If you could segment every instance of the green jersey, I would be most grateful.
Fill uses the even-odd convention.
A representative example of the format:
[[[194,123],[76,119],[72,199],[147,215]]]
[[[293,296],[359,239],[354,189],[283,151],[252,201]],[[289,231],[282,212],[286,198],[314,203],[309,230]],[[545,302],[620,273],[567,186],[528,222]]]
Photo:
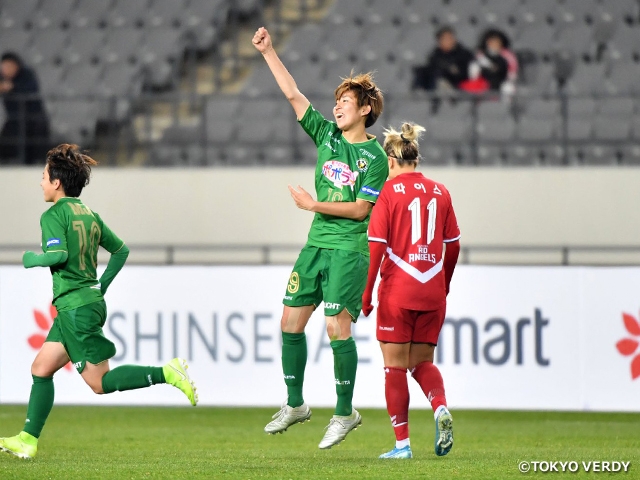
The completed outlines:
[[[58,311],[70,310],[104,299],[97,277],[97,253],[100,245],[112,254],[124,247],[124,242],[113,233],[96,213],[92,211],[77,198],[64,197],[59,200],[42,215],[40,221],[42,232],[42,248],[45,253],[59,251],[67,252],[68,257],[65,263],[51,267],[53,282],[53,302]]]
[[[300,121],[301,126],[314,141],[318,150],[318,160],[315,173],[315,184],[317,200],[321,202],[355,202],[358,198],[375,204],[389,173],[387,156],[375,137],[361,143],[352,144],[346,141],[336,123],[327,120],[310,105]],[[369,256],[367,233],[369,217],[362,221],[316,213],[308,237],[308,245],[324,248],[355,251]]]

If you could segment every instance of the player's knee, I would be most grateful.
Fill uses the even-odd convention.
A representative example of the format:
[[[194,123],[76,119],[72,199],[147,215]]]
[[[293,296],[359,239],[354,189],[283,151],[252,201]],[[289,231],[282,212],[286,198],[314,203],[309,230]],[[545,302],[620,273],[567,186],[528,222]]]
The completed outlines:
[[[104,392],[101,381],[97,383],[93,383],[93,382],[89,384],[90,387],[95,394],[100,395],[104,394]]]
[[[44,362],[40,361],[36,358],[32,364],[31,369],[31,373],[33,376],[44,377],[49,377],[53,375],[53,371],[52,373],[51,370]]]

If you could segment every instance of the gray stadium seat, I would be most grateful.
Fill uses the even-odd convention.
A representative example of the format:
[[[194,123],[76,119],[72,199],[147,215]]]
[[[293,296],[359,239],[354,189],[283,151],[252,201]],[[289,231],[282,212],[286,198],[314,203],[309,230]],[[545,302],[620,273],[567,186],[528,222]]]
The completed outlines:
[[[525,110],[525,115],[530,118],[541,119],[552,119],[557,118],[560,114],[560,104],[559,100],[554,99],[532,98],[526,103]]]
[[[66,49],[66,45],[68,41],[68,36],[66,30],[54,29],[43,29],[35,32],[32,38],[32,45],[27,51],[25,55],[30,63],[34,65],[46,62],[55,63],[60,60]]]
[[[604,93],[615,94],[640,94],[640,85],[637,80],[640,78],[640,65],[638,64],[625,62],[615,62],[612,66],[611,72],[608,78],[605,79],[601,87],[600,91]]]
[[[67,25],[67,21],[70,15],[70,13],[76,2],[76,0],[57,0],[53,1],[44,1],[40,4],[38,9],[33,13],[32,24],[38,28],[46,29],[59,28]]]
[[[411,2],[407,7],[409,24],[410,23],[417,25],[425,25],[436,22],[443,17],[444,5],[441,0],[421,0]]]
[[[385,0],[373,0],[372,4],[366,9],[364,19],[366,23],[376,25],[388,23],[401,23],[406,14],[404,9],[404,5],[400,2]]]
[[[460,100],[456,102],[444,101],[440,103],[436,114],[438,118],[465,119],[470,119],[472,112],[472,105],[471,101]]]
[[[97,110],[97,106],[94,102],[90,102],[82,100],[68,99],[54,102],[50,102],[52,140],[68,143],[74,143],[85,146],[89,146],[93,144],[95,137]]]
[[[564,88],[567,93],[572,95],[591,94],[595,94],[604,80],[606,65],[602,63],[589,64],[585,63],[579,63],[573,75],[567,81]]]
[[[624,118],[631,118],[635,110],[635,103],[633,97],[615,97],[611,98],[602,98],[597,101],[597,108],[598,114],[604,116],[612,116]]]
[[[449,146],[438,145],[430,142],[420,148],[422,160],[421,164],[429,166],[440,166],[455,164],[455,159],[452,148]]]
[[[10,51],[18,53],[25,51],[31,42],[32,36],[30,31],[15,29],[2,29],[0,32],[0,45],[3,51]]]
[[[263,159],[261,151],[258,147],[249,146],[240,144],[226,150],[227,161],[229,166],[249,166],[258,165],[263,163]]]
[[[607,56],[614,61],[619,61],[637,60],[639,55],[640,33],[640,28],[636,25],[628,25],[623,23],[618,26],[610,41],[607,45]]]
[[[511,118],[511,106],[507,102],[490,100],[482,101],[478,104],[478,116],[479,120],[499,120]]]
[[[120,28],[125,27],[135,27],[141,25],[149,8],[149,0],[115,0],[115,4],[108,13],[107,18],[106,19],[110,27]]]
[[[289,67],[289,70],[293,76],[301,92],[306,94],[323,93],[317,91],[318,79],[321,78],[322,70],[321,65],[304,62],[299,62]],[[280,88],[278,87],[276,82],[277,93],[281,94]],[[265,80],[263,76],[263,82]]]
[[[630,135],[631,125],[629,119],[616,117],[604,116],[597,116],[594,121],[594,138],[598,141],[611,141],[622,142],[628,140]]]
[[[24,28],[25,24],[32,18],[33,13],[38,5],[39,0],[16,0],[12,1],[6,1],[2,2],[0,14],[0,24],[3,30],[13,28],[20,29]]]
[[[480,140],[486,142],[506,142],[510,141],[514,138],[515,130],[515,122],[509,118],[504,119],[479,120],[476,128]]]
[[[471,126],[468,119],[441,119],[438,117],[432,117],[427,123],[422,125],[427,127],[428,134],[434,141],[447,143],[466,142],[470,141],[471,137]]]
[[[307,24],[302,27],[295,30],[292,34],[286,45],[282,55],[285,61],[302,61],[309,60],[314,56],[318,55],[322,47],[325,34],[325,30],[318,25],[314,24]]]
[[[75,29],[70,36],[68,46],[63,53],[64,61],[69,64],[86,63],[90,63],[96,61],[99,57],[99,52],[103,49],[105,41],[105,36],[102,30],[90,28],[83,28],[81,29]]]
[[[371,28],[358,49],[356,53],[359,59],[364,59],[370,61],[376,61],[383,65],[387,62],[387,58],[395,53],[398,47],[400,30],[396,27],[392,25],[384,25]]]
[[[480,18],[478,19],[482,25],[489,26],[502,27],[509,24],[510,20],[514,17],[517,10],[521,4],[520,0],[485,0],[485,4],[480,13]]]
[[[138,60],[143,40],[143,30],[134,28],[121,28],[119,29],[111,29],[107,35],[106,42],[104,48],[100,53],[100,57],[106,62],[111,63],[119,63],[130,62]]]
[[[568,153],[563,145],[559,144],[545,144],[540,147],[540,151],[542,156],[543,164],[551,166],[558,166],[567,165],[570,160],[568,157]]]
[[[592,21],[594,16],[598,11],[598,0],[565,0],[558,4],[555,14],[555,18],[565,23],[583,23],[586,21]]]
[[[476,163],[483,166],[490,165],[496,165],[502,163],[504,158],[504,154],[502,148],[502,146],[489,144],[480,144],[477,149],[477,154]]]
[[[628,165],[633,165],[640,166],[640,144],[635,143],[623,146],[621,150],[622,154],[622,163]]]
[[[151,6],[147,12],[145,12],[143,20],[146,27],[175,27],[180,26],[182,17],[187,8],[188,0],[152,0]]]
[[[517,124],[517,138],[522,141],[543,142],[547,142],[553,140],[556,134],[557,128],[556,122],[549,118],[545,119],[522,117]]]
[[[640,13],[640,7],[637,0],[618,0],[612,1],[609,0],[603,1],[598,5],[598,10],[603,14],[608,14],[614,19],[618,21],[624,20],[625,21],[637,21]]]
[[[533,23],[531,24],[524,24],[513,44],[514,51],[531,51],[541,56],[547,55],[556,48],[556,28],[545,23]]]
[[[511,144],[507,146],[505,151],[507,163],[510,165],[519,166],[530,166],[539,164],[540,160],[538,149],[536,147],[532,147],[528,145],[516,144]]]
[[[517,23],[541,24],[546,22],[553,17],[557,3],[556,0],[525,0],[523,4],[518,7],[516,11]]]
[[[568,140],[576,142],[583,142],[587,141],[591,139],[592,131],[592,123],[590,119],[576,118],[569,117],[567,124],[567,136]]]
[[[399,43],[396,47],[396,58],[413,65],[424,63],[432,50],[436,42],[433,29],[430,25],[426,25],[402,30],[402,36]]]
[[[295,157],[293,148],[287,145],[272,144],[263,149],[262,153],[266,164],[269,165],[291,165],[297,163]]]
[[[529,67],[527,71],[527,83],[519,86],[519,90],[528,93],[539,95],[557,93],[558,84],[556,79],[554,66],[550,63],[543,63],[539,62],[533,68]]]
[[[70,15],[72,27],[79,28],[94,28],[99,26],[104,23],[108,13],[112,6],[114,0],[78,0],[77,4]]]
[[[349,28],[341,28],[333,30],[330,35],[326,38],[325,42],[320,51],[321,57],[327,61],[346,60],[352,57],[356,57],[361,47],[362,33],[362,29],[351,27]]]
[[[145,66],[145,70],[148,74],[148,79],[152,85],[159,87],[169,86],[174,79],[174,68],[176,68],[184,48],[182,33],[176,29],[152,28],[146,29],[141,52],[141,58]]]
[[[40,86],[41,93],[44,97],[55,96],[59,95],[61,92],[61,80],[64,74],[65,70],[62,66],[46,63],[37,66],[36,70]]]
[[[569,97],[567,106],[568,110],[568,117],[577,119],[584,118],[589,118],[595,114],[597,105],[595,99],[591,98],[573,98]]]
[[[219,31],[227,22],[230,2],[226,0],[191,0],[188,5],[183,17],[182,22],[190,35],[194,39],[197,50],[205,50],[211,47],[216,39]]]
[[[335,2],[327,17],[330,23],[338,25],[344,25],[345,28],[349,28],[356,22],[362,23],[368,12],[369,0],[351,0],[347,2]]]
[[[586,165],[601,166],[610,165],[614,165],[618,163],[618,158],[616,148],[611,146],[593,144],[595,145],[587,145],[581,149],[582,163]]]
[[[632,136],[635,141],[640,141],[640,115],[636,114],[632,119],[632,125],[631,123],[632,132]]]
[[[565,51],[588,58],[594,58],[596,54],[596,46],[593,41],[593,31],[592,27],[583,23],[572,25],[566,26],[559,31],[557,41],[557,49]]]
[[[462,44],[468,48],[473,51],[477,47],[479,39],[481,32],[477,26],[473,24],[464,22],[456,25],[455,29],[457,38]]]
[[[64,79],[61,86],[61,91],[65,96],[84,97],[94,95],[98,93],[100,80],[102,72],[102,67],[88,64],[81,64],[70,68],[66,72]]]

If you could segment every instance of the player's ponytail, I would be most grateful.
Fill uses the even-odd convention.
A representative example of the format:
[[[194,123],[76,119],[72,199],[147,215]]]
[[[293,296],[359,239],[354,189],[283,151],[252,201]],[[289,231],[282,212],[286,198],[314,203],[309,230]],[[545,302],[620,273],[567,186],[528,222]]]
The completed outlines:
[[[412,165],[417,165],[420,159],[419,150],[419,144],[418,139],[421,133],[425,131],[424,127],[410,123],[404,122],[399,131],[389,127],[384,132],[385,139],[383,147],[387,156],[395,158],[400,166],[411,164]]]
[[[46,160],[50,181],[59,179],[66,195],[72,197],[77,197],[81,194],[82,190],[90,182],[91,167],[98,164],[98,162],[86,154],[79,151],[79,147],[74,144],[61,144],[48,151]]]

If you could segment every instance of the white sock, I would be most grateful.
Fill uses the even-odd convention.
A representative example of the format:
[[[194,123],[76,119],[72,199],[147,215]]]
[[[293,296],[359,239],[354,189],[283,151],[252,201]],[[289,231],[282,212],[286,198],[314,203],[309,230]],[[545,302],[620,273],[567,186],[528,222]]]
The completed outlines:
[[[447,407],[443,405],[442,405],[438,407],[434,413],[434,418],[436,421],[441,412],[446,411],[448,411]]]
[[[397,449],[401,449],[405,447],[410,446],[410,440],[411,439],[407,438],[403,440],[396,440],[396,447]]]

